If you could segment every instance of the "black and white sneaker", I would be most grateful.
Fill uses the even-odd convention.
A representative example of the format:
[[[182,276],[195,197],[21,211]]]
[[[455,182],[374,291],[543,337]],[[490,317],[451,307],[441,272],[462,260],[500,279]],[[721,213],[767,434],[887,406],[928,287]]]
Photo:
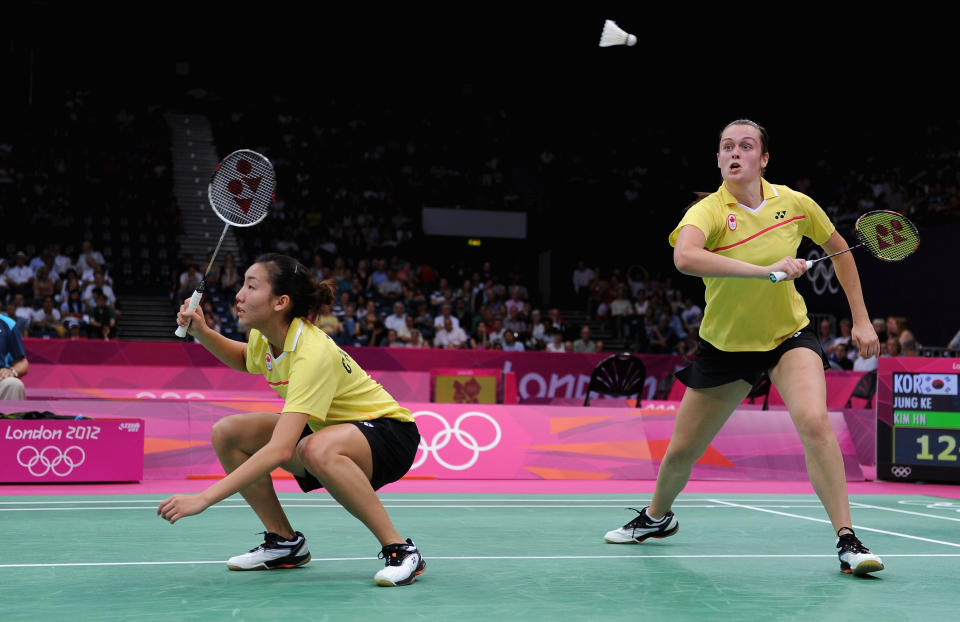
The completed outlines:
[[[423,559],[415,543],[408,538],[405,543],[384,546],[378,558],[385,559],[385,567],[374,575],[376,584],[382,586],[399,586],[412,584],[416,579],[426,568],[426,563]]]
[[[638,512],[638,516],[620,528],[606,533],[605,538],[606,543],[631,544],[641,543],[649,538],[664,538],[674,535],[679,530],[679,524],[673,512],[668,512],[660,520],[655,521],[648,516],[646,507],[641,510],[631,509]]]
[[[836,544],[842,573],[860,575],[883,570],[884,565],[880,557],[871,553],[869,549],[863,545],[851,530],[838,537]]]
[[[227,567],[231,570],[267,570],[293,568],[304,565],[310,561],[311,557],[305,538],[301,532],[295,532],[296,540],[288,541],[277,534],[270,532],[261,532],[265,535],[264,543],[244,554],[232,557],[227,562]]]

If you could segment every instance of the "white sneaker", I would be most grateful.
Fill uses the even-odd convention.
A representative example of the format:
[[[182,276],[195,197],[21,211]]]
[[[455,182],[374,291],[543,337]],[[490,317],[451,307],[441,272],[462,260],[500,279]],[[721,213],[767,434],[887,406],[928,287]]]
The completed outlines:
[[[861,575],[881,571],[885,567],[880,557],[871,553],[869,549],[863,545],[852,531],[838,537],[836,544],[841,565],[841,572],[848,574]]]
[[[653,521],[646,513],[646,508],[639,510],[630,507],[639,515],[620,528],[606,533],[605,538],[606,543],[629,544],[641,543],[649,538],[664,538],[675,534],[679,528],[678,522],[673,512],[668,512],[658,521]]]
[[[382,586],[398,586],[412,584],[416,579],[426,568],[426,563],[423,559],[416,545],[408,538],[404,544],[393,544],[384,546],[378,558],[385,559],[385,567],[374,575],[376,584]]]
[[[263,532],[265,537],[264,543],[244,554],[232,557],[227,562],[227,567],[231,570],[266,570],[292,568],[304,565],[310,561],[311,557],[305,538],[301,532],[295,532],[296,540],[288,541],[277,534],[269,532]]]

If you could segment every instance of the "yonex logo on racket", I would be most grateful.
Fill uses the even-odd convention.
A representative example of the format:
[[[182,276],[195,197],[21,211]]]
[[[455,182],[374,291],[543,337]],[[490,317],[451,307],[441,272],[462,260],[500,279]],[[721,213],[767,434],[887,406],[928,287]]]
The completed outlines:
[[[462,471],[470,468],[477,462],[481,453],[492,449],[498,445],[502,436],[501,428],[493,417],[485,413],[477,411],[465,412],[458,417],[452,427],[442,415],[431,411],[419,411],[412,414],[415,418],[427,416],[435,419],[443,425],[443,429],[436,433],[429,442],[422,435],[418,448],[422,452],[411,466],[411,470],[423,465],[431,453],[439,465],[449,470]],[[461,428],[462,423],[473,417],[478,417],[488,422],[494,434],[493,440],[484,445],[480,445],[474,435]],[[462,464],[452,464],[441,457],[440,451],[449,445],[451,438],[456,438],[459,445],[473,454]]]
[[[82,448],[75,445],[63,450],[56,446],[48,446],[41,450],[31,446],[22,446],[17,454],[17,462],[24,467],[35,477],[42,477],[51,472],[60,477],[65,477],[71,473],[85,461],[85,454]]]
[[[231,179],[227,184],[227,190],[234,196],[233,199],[245,214],[248,212],[252,203],[254,196],[258,190],[261,182],[263,180],[262,176],[252,177],[248,177],[253,170],[253,166],[247,159],[238,159],[235,166],[236,171],[243,176],[239,179]],[[245,186],[253,195],[246,197],[239,196],[244,194]]]

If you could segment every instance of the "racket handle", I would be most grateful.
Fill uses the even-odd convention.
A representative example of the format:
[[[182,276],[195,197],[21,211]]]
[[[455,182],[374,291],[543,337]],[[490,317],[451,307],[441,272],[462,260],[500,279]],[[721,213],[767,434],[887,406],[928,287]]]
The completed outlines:
[[[203,291],[198,289],[191,298],[186,312],[188,312],[195,310],[203,296]],[[188,319],[188,325],[178,326],[175,332],[175,336],[182,338],[187,335],[187,331],[192,320]]]
[[[787,279],[787,273],[780,271],[774,271],[769,274],[769,280],[774,283],[778,283]],[[807,260],[806,265],[808,270],[812,267],[815,262],[812,260]]]

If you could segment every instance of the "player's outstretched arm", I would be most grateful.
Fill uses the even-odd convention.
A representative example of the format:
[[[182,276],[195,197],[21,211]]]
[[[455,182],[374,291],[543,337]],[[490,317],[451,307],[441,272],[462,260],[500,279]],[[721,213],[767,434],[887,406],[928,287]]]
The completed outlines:
[[[245,358],[246,344],[225,337],[207,326],[201,306],[189,310],[189,303],[190,299],[186,299],[177,315],[177,321],[180,326],[188,326],[187,332],[226,365],[239,371],[246,371]]]

